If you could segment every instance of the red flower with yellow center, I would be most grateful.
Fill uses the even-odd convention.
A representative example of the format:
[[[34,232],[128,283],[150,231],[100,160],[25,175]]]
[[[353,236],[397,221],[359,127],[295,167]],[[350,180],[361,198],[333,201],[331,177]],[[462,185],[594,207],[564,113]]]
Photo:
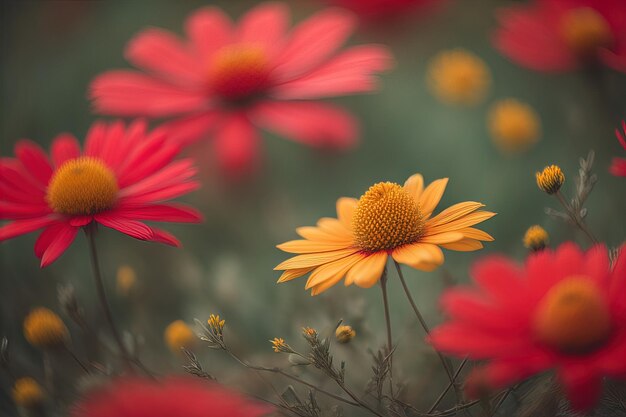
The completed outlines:
[[[82,152],[76,137],[63,133],[53,140],[50,158],[37,144],[26,140],[19,141],[15,147],[16,158],[3,158],[0,162],[0,189],[3,199],[0,203],[0,219],[11,221],[0,228],[0,241],[43,229],[35,244],[35,254],[40,258],[42,268],[57,259],[73,242],[79,229],[95,222],[141,240],[154,241],[179,246],[178,240],[170,234],[160,229],[147,225],[142,221],[200,222],[201,216],[196,210],[186,206],[165,202],[199,188],[199,183],[193,179],[196,171],[190,158],[174,162],[180,147],[172,143],[164,132],[147,132],[145,122],[136,122],[128,126],[120,122],[109,124],[95,123],[89,131]]]
[[[476,202],[465,202],[454,205],[433,216],[434,211],[444,193],[448,179],[439,179],[424,188],[423,177],[417,173],[408,179],[403,186],[389,182],[382,182],[374,185],[358,199],[342,198],[337,201],[337,218],[321,218],[315,227],[300,227],[296,232],[305,239],[287,242],[277,246],[281,250],[299,255],[280,263],[275,269],[285,271],[277,282],[286,282],[311,272],[305,288],[311,290],[311,295],[316,295],[335,285],[345,277],[345,286],[355,284],[360,287],[369,288],[379,281],[389,256],[396,261],[421,270],[430,271],[444,263],[444,256],[440,246],[447,249],[461,251],[473,251],[483,248],[481,241],[494,240],[490,235],[472,226],[493,217],[495,213],[478,210],[484,205]]]
[[[357,123],[350,113],[336,106],[319,102],[320,98],[375,91],[377,87],[376,74],[391,67],[391,58],[386,48],[372,45],[359,46],[340,51],[342,45],[354,30],[355,21],[350,13],[337,9],[324,10],[304,21],[289,31],[289,11],[283,3],[262,3],[245,14],[236,24],[217,7],[203,8],[191,14],[185,23],[186,40],[162,29],[146,29],[129,42],[125,55],[131,63],[145,72],[130,70],[109,71],[97,77],[91,84],[90,95],[97,113],[124,116],[137,116],[172,119],[163,127],[170,129],[174,139],[183,145],[211,136],[218,161],[230,172],[237,173],[249,169],[257,157],[259,138],[255,128],[260,127],[309,145],[345,148],[354,144],[357,138]]]
[[[501,24],[495,35],[495,44],[502,53],[523,66],[539,71],[555,72],[573,70],[583,66],[600,62],[621,72],[626,72],[626,9],[622,0],[535,0],[531,5],[513,6],[500,11],[498,16]]]
[[[599,245],[583,253],[575,244],[565,243],[555,251],[547,249],[530,255],[523,268],[502,257],[490,257],[476,264],[472,274],[477,288],[455,288],[447,291],[442,298],[443,307],[451,320],[431,332],[430,342],[442,352],[477,360],[488,360],[480,376],[486,384],[496,389],[511,385],[530,376],[553,368],[573,406],[578,409],[592,408],[600,395],[603,377],[626,378],[626,268],[626,245],[622,246],[614,265],[610,266],[607,248]]]

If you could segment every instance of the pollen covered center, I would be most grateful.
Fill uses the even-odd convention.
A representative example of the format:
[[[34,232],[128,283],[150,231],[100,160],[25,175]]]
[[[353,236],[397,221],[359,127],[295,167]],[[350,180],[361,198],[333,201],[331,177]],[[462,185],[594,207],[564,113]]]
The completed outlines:
[[[359,248],[364,251],[372,251],[388,250],[417,241],[423,231],[423,220],[417,202],[402,186],[389,182],[382,182],[372,186],[359,200],[353,216],[352,224],[356,243]]]
[[[101,160],[91,157],[80,157],[66,162],[56,170],[49,183],[47,190],[46,199],[52,210],[58,213],[69,215],[92,215],[110,209],[116,201],[118,190],[117,180],[114,174]]]
[[[612,324],[608,305],[603,295],[592,281],[583,277],[570,277],[557,284],[547,293],[536,311],[534,326],[537,338],[542,342],[565,353],[572,354],[582,354],[590,352],[607,340],[610,335]]]
[[[212,91],[223,99],[229,101],[238,101],[250,98],[261,93],[269,86],[269,64],[267,54],[262,47],[252,44],[233,44],[218,50],[212,60],[209,71],[209,81]]]
[[[604,17],[594,9],[586,7],[572,9],[565,14],[561,20],[560,25],[560,29],[561,35],[569,47],[578,54],[582,56],[589,56],[595,54],[598,48],[611,46],[614,40],[610,26]]]

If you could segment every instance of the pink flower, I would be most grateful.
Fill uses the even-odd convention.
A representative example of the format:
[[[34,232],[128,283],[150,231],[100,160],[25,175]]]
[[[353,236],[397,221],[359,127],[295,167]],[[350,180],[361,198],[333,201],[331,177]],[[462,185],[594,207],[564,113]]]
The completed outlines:
[[[155,28],[144,30],[128,43],[125,54],[131,63],[142,70],[113,70],[99,76],[91,83],[90,94],[97,113],[123,116],[141,116],[173,119],[163,126],[172,132],[174,139],[184,145],[210,136],[214,141],[214,150],[221,165],[232,173],[244,170],[257,158],[259,143],[257,126],[311,146],[329,146],[343,148],[352,146],[357,138],[357,124],[351,114],[338,107],[317,101],[321,98],[375,91],[377,86],[376,74],[391,67],[391,56],[384,47],[369,45],[353,47],[340,52],[340,48],[354,29],[354,21],[349,13],[336,9],[324,10],[306,20],[288,32],[289,14],[287,7],[281,3],[270,2],[262,4],[247,12],[236,25],[217,7],[207,7],[194,12],[185,23],[186,40],[167,31]]]
[[[480,262],[473,268],[472,275],[475,285],[469,288],[458,287],[449,290],[442,296],[442,305],[451,320],[432,331],[430,341],[438,350],[460,357],[488,361],[478,373],[474,374],[470,384],[478,384],[476,393],[503,388],[542,372],[553,370],[574,408],[587,409],[594,406],[601,395],[603,377],[626,379],[626,261],[626,245],[622,245],[617,258],[611,267],[606,247],[598,245],[583,253],[574,243],[564,243],[555,251],[547,249],[531,254],[523,267],[503,257],[490,257]]]
[[[169,377],[162,381],[155,381],[144,379],[120,379],[90,393],[74,407],[71,413],[71,417],[172,417],[176,416],[185,417],[260,417],[269,413],[271,408],[252,401],[237,393],[228,390],[214,383],[209,383],[187,377]]]
[[[501,26],[495,34],[495,45],[502,53],[521,65],[537,71],[560,72],[575,70],[583,66],[598,62],[622,72],[626,72],[626,10],[623,0],[534,0],[531,4],[514,6],[503,9],[498,15]]]
[[[626,177],[626,158],[614,157],[610,168],[610,172],[615,176]],[[623,133],[618,129],[615,130],[616,135],[623,149],[626,150],[626,121],[622,121],[622,129]]]
[[[94,123],[87,135],[85,146],[82,153],[77,138],[64,132],[54,139],[51,147],[50,158],[37,144],[23,139],[15,145],[15,158],[1,158],[0,163],[0,219],[12,221],[0,227],[0,241],[43,229],[35,244],[35,254],[40,258],[42,268],[55,261],[73,242],[79,229],[95,222],[141,240],[154,241],[178,246],[179,242],[174,236],[162,230],[147,225],[141,221],[200,222],[201,216],[195,209],[182,205],[164,202],[199,188],[199,183],[193,179],[196,171],[190,159],[174,161],[180,147],[168,141],[167,135],[162,132],[147,132],[145,122],[135,122],[126,127],[121,121],[109,124]]]

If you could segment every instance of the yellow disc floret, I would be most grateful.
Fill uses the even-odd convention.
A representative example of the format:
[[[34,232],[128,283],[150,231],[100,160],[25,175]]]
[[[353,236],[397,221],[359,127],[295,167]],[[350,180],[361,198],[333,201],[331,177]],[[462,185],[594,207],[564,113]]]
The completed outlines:
[[[27,341],[32,345],[39,348],[53,348],[61,346],[69,339],[69,333],[67,328],[59,316],[51,310],[43,307],[39,307],[31,311],[26,317],[23,324],[24,335]]]
[[[560,189],[565,180],[564,174],[559,166],[555,165],[551,165],[544,168],[542,172],[536,172],[536,181],[539,188],[543,191],[549,194],[553,194],[557,193]]]
[[[608,339],[612,328],[611,317],[607,301],[594,282],[584,277],[570,277],[555,285],[545,296],[539,305],[535,315],[534,327],[537,338],[542,342],[565,353],[572,354],[583,354],[592,351]]]
[[[603,16],[597,11],[589,7],[581,7],[572,9],[565,13],[560,22],[560,33],[563,39],[566,43],[574,52],[580,56],[585,57],[595,54],[598,48],[607,47],[611,46],[614,41],[613,33],[609,24]]]
[[[417,203],[413,197],[400,185],[389,182],[382,182],[372,186],[359,200],[353,216],[352,223],[356,245],[363,251],[370,252],[393,249],[417,241],[423,230],[423,219]]]
[[[489,111],[488,120],[488,125],[492,139],[497,146],[505,152],[520,152],[527,149],[539,140],[541,131],[540,120],[536,112],[528,105],[514,99],[507,99],[496,103]]]
[[[212,89],[217,95],[226,100],[235,101],[249,98],[261,92],[267,87],[269,79],[269,71],[267,54],[262,47],[252,44],[236,44],[224,47],[217,52],[212,60],[209,71],[209,82]]]
[[[523,239],[524,246],[529,249],[533,251],[539,251],[545,248],[548,242],[549,236],[545,229],[538,225],[532,225],[526,232]]]
[[[48,185],[46,199],[53,210],[58,213],[69,215],[92,215],[112,208],[116,201],[118,190],[117,180],[114,173],[99,159],[91,157],[80,157],[66,162],[55,171]]]
[[[172,352],[176,353],[180,353],[182,348],[188,348],[192,347],[196,340],[196,336],[189,326],[181,320],[176,320],[167,326],[164,333],[164,338],[167,345]]]
[[[474,105],[482,101],[486,94],[491,81],[491,77],[489,69],[483,60],[471,52],[460,49],[444,51],[433,58],[428,69],[428,84],[434,95],[443,102],[453,104]]]
[[[27,377],[22,377],[15,381],[12,391],[12,396],[16,405],[27,408],[33,408],[39,406],[43,401],[45,396],[41,387],[33,378]]]

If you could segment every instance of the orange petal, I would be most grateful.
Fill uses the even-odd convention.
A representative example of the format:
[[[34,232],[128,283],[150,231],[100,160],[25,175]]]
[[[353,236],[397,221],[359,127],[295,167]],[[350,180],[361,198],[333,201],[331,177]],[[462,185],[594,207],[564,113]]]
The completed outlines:
[[[353,282],[358,286],[364,288],[369,288],[377,283],[382,275],[388,256],[386,252],[382,251],[373,253],[362,259],[347,272],[346,281]]]
[[[470,227],[458,230],[458,232],[463,233],[466,238],[468,238],[483,241],[491,241],[495,240],[491,235],[481,230],[474,228]]]
[[[292,240],[276,246],[278,248],[286,252],[300,254],[323,252],[332,251],[346,248],[350,246],[343,242],[339,242],[333,241],[325,242],[305,240]]]
[[[456,242],[461,240],[465,237],[463,233],[457,232],[444,232],[442,233],[434,234],[422,236],[419,240],[420,243],[440,244]]]
[[[343,242],[348,243],[352,242],[352,238],[348,236],[332,234],[322,230],[316,227],[306,226],[308,227],[300,227],[296,229],[296,233],[297,233],[302,237],[309,240],[327,242]]]
[[[335,235],[339,237],[350,237],[352,234],[350,229],[337,219],[331,218],[322,218],[317,222],[317,226],[323,231]]]
[[[450,222],[436,225],[431,227],[430,222],[427,222],[426,227],[429,234],[438,233],[449,231],[457,231],[472,226],[476,224],[484,221],[496,215],[496,213],[485,211],[477,211]]]
[[[278,280],[277,283],[281,283],[286,282],[299,277],[313,270],[315,268],[301,268],[299,269],[293,269],[285,271],[282,274]]]
[[[440,248],[436,245],[424,243],[413,243],[415,244],[406,245],[396,249],[392,252],[392,256],[395,261],[415,267],[422,263],[426,263],[440,265],[444,262],[444,257]]]
[[[432,213],[438,204],[442,197],[448,182],[448,178],[445,178],[434,181],[426,187],[419,199],[419,206],[421,211],[425,218],[428,218]]]
[[[478,202],[463,202],[454,205],[442,211],[442,212],[430,219],[429,224],[432,226],[443,224],[453,221],[469,214],[475,211],[484,206],[484,205]]]
[[[359,200],[353,198],[341,197],[337,202],[336,207],[339,221],[347,228],[350,230],[352,229],[352,220],[353,214]]]
[[[447,244],[443,244],[442,247],[450,250],[461,251],[474,251],[484,248],[481,242],[477,240],[471,239],[464,239],[460,241]]]
[[[327,263],[343,258],[357,252],[357,249],[352,248],[345,249],[320,253],[299,255],[291,258],[283,262],[274,268],[274,270],[298,269],[315,267]]]
[[[423,178],[421,174],[414,174],[405,181],[404,188],[411,196],[413,196],[416,202],[419,202],[419,199],[423,191],[423,186],[424,182]]]
[[[357,253],[321,266],[315,269],[309,278],[304,289],[309,289],[319,285],[326,281],[330,280],[335,283],[345,276],[348,270],[356,263],[363,258],[363,254]]]

